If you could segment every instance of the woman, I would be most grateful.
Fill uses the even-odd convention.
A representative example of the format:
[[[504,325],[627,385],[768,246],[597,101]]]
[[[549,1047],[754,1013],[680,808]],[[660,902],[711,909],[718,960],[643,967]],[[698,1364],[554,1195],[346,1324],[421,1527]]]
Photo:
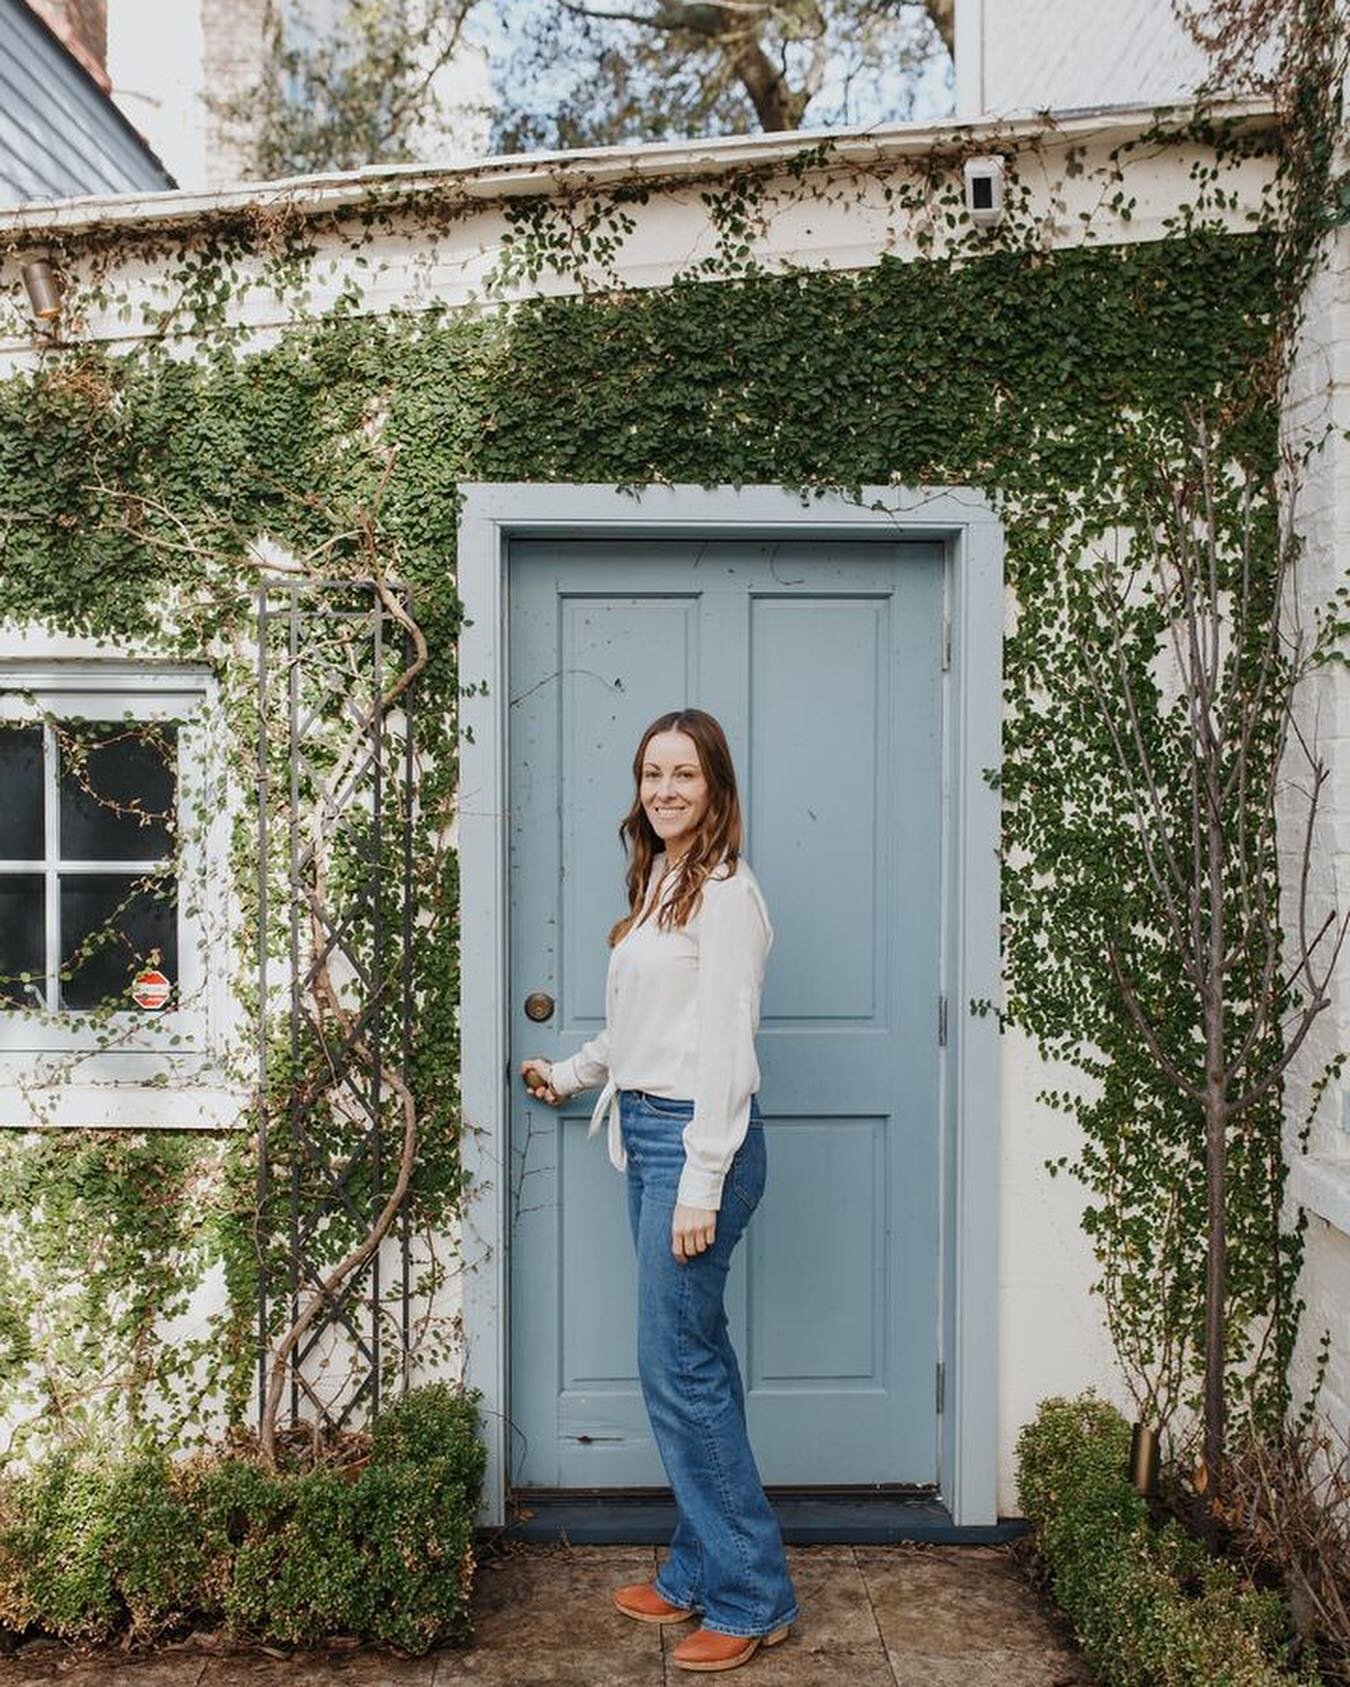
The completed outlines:
[[[774,936],[762,894],[740,851],[742,824],[731,754],[719,723],[702,710],[664,714],[646,729],[634,760],[635,800],[619,831],[630,856],[627,880],[630,913],[611,930],[605,1029],[566,1061],[526,1059],[520,1070],[535,1095],[551,1104],[603,1082],[590,1127],[594,1134],[608,1110],[610,1159],[627,1174],[630,1218],[638,1259],[638,1366],[644,1400],[677,1508],[676,1530],[655,1581],[616,1589],[618,1609],[641,1622],[674,1623],[701,1612],[703,1622],[671,1654],[680,1668],[704,1671],[732,1669],[785,1636],[798,1611],[777,1521],[762,1488],[748,1440],[740,1371],[727,1331],[723,1293],[732,1252],[764,1190],[765,1151],[754,1044],[764,966]]]

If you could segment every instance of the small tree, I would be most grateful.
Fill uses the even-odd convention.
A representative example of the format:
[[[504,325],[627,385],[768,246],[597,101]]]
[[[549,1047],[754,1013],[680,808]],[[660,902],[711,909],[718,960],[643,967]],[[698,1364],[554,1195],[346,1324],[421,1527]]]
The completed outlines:
[[[1311,872],[1326,765],[1302,729],[1294,706],[1301,682],[1327,658],[1337,626],[1329,617],[1311,631],[1298,625],[1292,594],[1296,555],[1292,495],[1281,500],[1275,478],[1224,459],[1205,414],[1191,408],[1178,438],[1156,437],[1129,489],[1128,506],[1147,515],[1134,536],[1126,575],[1100,554],[1089,562],[1084,585],[1100,611],[1101,639],[1086,652],[1082,671],[1112,747],[1133,820],[1137,877],[1161,922],[1174,967],[1165,985],[1142,958],[1128,898],[1106,940],[1108,965],[1122,1006],[1160,1078],[1202,1118],[1207,1240],[1203,1322],[1203,1458],[1209,1480],[1220,1482],[1227,1424],[1228,1166],[1260,1103],[1274,1092],[1324,1008],[1350,917],[1315,913]],[[1287,827],[1291,811],[1298,829],[1296,877],[1284,885],[1288,930],[1282,922],[1277,824]],[[1187,1022],[1177,1025],[1178,981]],[[1160,672],[1156,658],[1168,652],[1172,672]]]

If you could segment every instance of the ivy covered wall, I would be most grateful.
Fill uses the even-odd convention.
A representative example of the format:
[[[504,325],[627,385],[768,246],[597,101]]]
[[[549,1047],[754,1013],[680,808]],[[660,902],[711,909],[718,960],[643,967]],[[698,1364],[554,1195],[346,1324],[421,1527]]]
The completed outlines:
[[[667,287],[592,289],[492,312],[360,313],[347,304],[255,346],[207,333],[190,359],[155,338],[126,355],[75,342],[0,385],[1,619],[122,641],[132,636],[219,669],[248,776],[247,664],[260,550],[359,574],[372,563],[407,583],[429,651],[417,708],[427,768],[417,896],[439,918],[417,953],[415,1087],[424,1124],[412,1196],[416,1226],[429,1237],[451,1238],[459,1201],[454,856],[429,844],[452,819],[458,692],[454,566],[458,484],[476,480],[763,482],[853,490],[869,483],[970,483],[996,499],[1006,524],[1009,630],[1005,652],[1004,1024],[1080,1073],[1080,1092],[1054,1096],[1122,1173],[1094,1240],[1100,1270],[1117,1269],[1125,1231],[1142,1271],[1157,1263],[1156,1176],[1174,1177],[1193,1240],[1172,1263],[1183,1295],[1202,1270],[1203,1179],[1188,1188],[1201,1121],[1159,1085],[1116,1004],[1100,938],[1117,913],[1131,822],[1100,731],[1087,718],[1076,658],[1085,628],[1072,559],[1098,546],[1129,562],[1132,490],[1191,405],[1214,417],[1226,452],[1260,476],[1273,463],[1275,414],[1266,367],[1278,296],[1277,242],[1258,217],[1245,235],[1184,217],[1169,239],[1056,249],[1016,229],[994,246],[844,273],[692,275]],[[254,1132],[228,1133],[8,1132],[0,1143],[0,1218],[10,1238],[0,1339],[0,1410],[42,1438],[128,1432],[156,1414],[179,1434],[251,1410],[256,1276]],[[1298,1240],[1278,1235],[1283,1165],[1273,1100],[1233,1174],[1243,1214],[1232,1294],[1233,1329],[1257,1331],[1273,1318],[1283,1344]],[[246,829],[232,855],[246,956],[252,863]],[[209,1279],[217,1310],[185,1328],[164,1322]],[[1014,1115],[1004,1133],[1037,1169],[1052,1146]],[[1158,1333],[1144,1324],[1133,1335],[1145,1371]],[[1191,1027],[1178,989],[1173,1034],[1184,1047]]]

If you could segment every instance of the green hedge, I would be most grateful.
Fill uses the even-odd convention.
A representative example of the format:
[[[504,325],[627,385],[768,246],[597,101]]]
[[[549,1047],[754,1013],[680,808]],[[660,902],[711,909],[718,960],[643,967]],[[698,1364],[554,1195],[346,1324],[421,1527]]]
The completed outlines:
[[[130,1457],[111,1467],[96,1468],[63,1454],[0,1489],[0,1631],[44,1633],[68,1640],[105,1641],[121,1633],[139,1642],[190,1624],[223,1629],[236,1638],[306,1645],[331,1635],[358,1635],[415,1652],[468,1636],[474,1525],[484,1466],[474,1398],[439,1383],[410,1393],[376,1419],[369,1461],[356,1470],[270,1471],[250,1459],[231,1457],[173,1461],[159,1451]]]
[[[1055,1598],[1066,1612],[1103,1687],[1278,1687],[1319,1681],[1316,1671],[1300,1673],[1289,1661],[1287,1611],[1277,1594],[1253,1592],[1230,1566],[1214,1557],[1174,1520],[1154,1528],[1145,1502],[1126,1480],[1131,1430],[1120,1412],[1090,1392],[1075,1400],[1044,1400],[1035,1421],[1022,1430],[1018,1444],[1018,1496],[1049,1571]]]

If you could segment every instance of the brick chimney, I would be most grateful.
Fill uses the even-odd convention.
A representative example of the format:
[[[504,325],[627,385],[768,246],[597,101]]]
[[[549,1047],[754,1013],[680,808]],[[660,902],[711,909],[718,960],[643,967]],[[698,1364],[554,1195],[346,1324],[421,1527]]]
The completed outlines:
[[[42,19],[72,55],[106,92],[110,87],[110,79],[106,68],[107,50],[107,0],[28,0],[29,8]]]

